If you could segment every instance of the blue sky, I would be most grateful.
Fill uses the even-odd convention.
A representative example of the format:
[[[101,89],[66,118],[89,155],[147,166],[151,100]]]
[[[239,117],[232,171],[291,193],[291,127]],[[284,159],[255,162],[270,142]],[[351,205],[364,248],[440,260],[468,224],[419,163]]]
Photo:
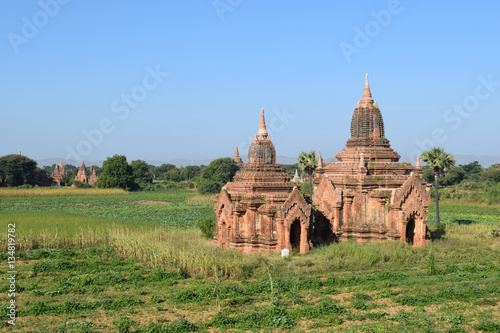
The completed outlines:
[[[232,156],[236,144],[240,145],[240,153],[245,158],[251,138],[257,131],[261,108],[265,109],[267,122],[278,156],[295,158],[301,151],[320,150],[327,161],[345,147],[352,113],[362,93],[365,73],[369,73],[372,93],[383,114],[387,138],[404,159],[412,161],[423,147],[439,146],[456,155],[500,155],[498,143],[500,92],[500,42],[498,38],[500,3],[493,1],[434,2],[430,1],[267,1],[261,0],[159,1],[99,1],[59,0],[21,1],[10,0],[0,2],[0,79],[2,123],[0,155],[21,152],[35,159],[56,157],[91,160],[102,160],[114,154],[125,154],[129,160],[142,159],[165,161],[176,159],[196,160]]]

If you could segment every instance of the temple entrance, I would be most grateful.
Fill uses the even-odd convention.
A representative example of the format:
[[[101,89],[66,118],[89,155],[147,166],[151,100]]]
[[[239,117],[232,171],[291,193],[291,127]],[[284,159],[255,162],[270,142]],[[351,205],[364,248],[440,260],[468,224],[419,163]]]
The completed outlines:
[[[413,244],[414,240],[415,230],[415,222],[414,218],[410,218],[408,222],[406,228],[406,241],[412,244]]]
[[[332,230],[332,223],[318,210],[315,215],[314,224],[313,234],[314,236],[312,240],[315,245],[329,244],[335,241],[335,235]]]
[[[292,224],[290,228],[290,242],[292,249],[297,251],[300,252],[301,229],[301,227],[300,220],[296,219]]]

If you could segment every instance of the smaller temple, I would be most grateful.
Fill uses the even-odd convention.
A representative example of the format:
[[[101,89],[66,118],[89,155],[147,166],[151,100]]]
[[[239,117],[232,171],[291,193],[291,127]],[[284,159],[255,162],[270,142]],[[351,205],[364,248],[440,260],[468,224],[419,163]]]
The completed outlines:
[[[226,184],[214,200],[214,208],[216,216],[216,233],[214,238],[216,245],[246,253],[259,252],[268,254],[286,249],[290,250],[294,249],[301,253],[309,251],[311,245],[310,236],[310,227],[311,207],[300,193],[297,184],[290,181],[290,176],[282,171],[281,165],[276,164],[276,151],[265,125],[264,111],[262,108],[259,129],[248,151],[248,163],[242,166],[242,172],[236,174],[233,181]]]
[[[77,174],[75,178],[75,181],[79,181],[86,184],[93,185],[98,179],[95,169],[91,168],[91,174],[88,173],[85,166],[84,161],[82,161]]]
[[[244,164],[244,163],[239,154],[238,146],[236,144],[235,152],[234,156],[232,158],[238,166],[242,167]]]
[[[80,164],[80,169],[79,167],[78,172],[75,178],[75,180],[86,184],[93,185],[99,178],[96,173],[94,168],[90,169],[90,176],[86,169],[88,168],[85,168],[85,164],[82,160],[82,164]]]
[[[95,169],[92,168],[91,170],[91,174],[89,178],[89,184],[92,185],[96,182],[97,182],[98,178],[96,174],[96,173]]]
[[[77,174],[75,178],[75,181],[79,181],[83,183],[89,183],[89,175],[87,171],[85,166],[84,161],[82,161]]]
[[[298,174],[298,170],[295,170],[295,174],[292,180],[292,182],[299,183],[301,181],[299,176]]]
[[[62,181],[63,178],[67,176],[67,172],[66,172],[62,161],[61,159],[60,165],[56,165],[54,170],[52,174],[50,175],[51,181],[52,184],[56,184],[61,185]]]

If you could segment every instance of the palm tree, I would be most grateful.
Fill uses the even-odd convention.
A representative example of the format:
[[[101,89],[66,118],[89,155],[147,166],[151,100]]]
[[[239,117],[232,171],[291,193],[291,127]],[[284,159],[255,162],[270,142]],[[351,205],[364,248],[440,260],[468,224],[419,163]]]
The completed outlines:
[[[310,151],[309,153],[303,152],[302,151],[298,158],[298,162],[299,168],[301,168],[303,172],[306,172],[309,176],[309,183],[310,185],[309,190],[311,200],[312,198],[312,175],[317,166],[317,161],[318,163],[315,153],[315,151]]]
[[[422,160],[430,165],[432,168],[435,179],[435,184],[436,212],[436,223],[440,223],[439,214],[439,209],[438,186],[438,178],[439,174],[444,172],[451,168],[455,163],[455,158],[450,154],[445,152],[444,148],[434,147],[422,153]]]

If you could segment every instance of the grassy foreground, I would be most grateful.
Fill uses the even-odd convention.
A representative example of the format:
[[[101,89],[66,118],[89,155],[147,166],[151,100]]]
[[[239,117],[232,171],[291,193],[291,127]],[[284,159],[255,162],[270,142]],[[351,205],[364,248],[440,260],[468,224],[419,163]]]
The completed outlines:
[[[441,216],[444,225],[435,226],[431,211],[429,226],[441,237],[425,247],[415,248],[401,242],[357,243],[352,241],[315,248],[307,255],[294,255],[285,259],[278,256],[243,255],[215,247],[192,226],[196,220],[213,214],[212,207],[202,204],[213,200],[208,196],[197,196],[191,191],[133,193],[129,195],[5,198],[0,200],[0,228],[5,231],[8,223],[16,223],[18,277],[18,325],[8,328],[13,331],[74,332],[162,332],[270,330],[360,332],[431,332],[500,331],[500,237],[495,237],[500,221],[499,206],[466,205],[443,202]],[[6,286],[3,282],[0,316],[5,324]],[[6,276],[7,261],[5,252],[0,263],[0,275]],[[2,238],[1,242],[4,252],[7,239]]]

